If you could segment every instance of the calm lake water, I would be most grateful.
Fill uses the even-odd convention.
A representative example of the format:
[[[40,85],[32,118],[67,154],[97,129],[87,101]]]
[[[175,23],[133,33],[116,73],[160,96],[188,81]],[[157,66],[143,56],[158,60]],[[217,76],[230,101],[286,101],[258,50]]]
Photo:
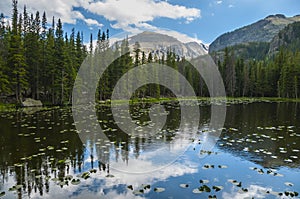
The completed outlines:
[[[102,106],[98,110],[98,121],[110,141],[104,141],[92,134],[87,134],[82,142],[73,120],[71,108],[52,108],[35,112],[31,110],[20,110],[16,112],[1,112],[0,123],[1,128],[0,139],[1,146],[0,155],[0,188],[1,198],[181,198],[299,198],[300,186],[300,163],[299,159],[300,141],[300,103],[282,102],[278,103],[262,102],[228,104],[227,109],[226,121],[221,135],[213,149],[209,151],[203,151],[202,144],[210,133],[207,129],[210,119],[210,105],[205,103],[199,104],[201,117],[198,133],[190,140],[187,148],[181,141],[177,131],[180,118],[180,109],[177,103],[167,102],[163,104],[167,112],[167,122],[162,131],[150,136],[142,136],[128,135],[120,130],[114,120],[109,107]],[[150,104],[138,104],[131,107],[131,114],[137,124],[150,125],[148,113]],[[165,161],[176,156],[178,150],[183,152],[169,164],[164,166]]]

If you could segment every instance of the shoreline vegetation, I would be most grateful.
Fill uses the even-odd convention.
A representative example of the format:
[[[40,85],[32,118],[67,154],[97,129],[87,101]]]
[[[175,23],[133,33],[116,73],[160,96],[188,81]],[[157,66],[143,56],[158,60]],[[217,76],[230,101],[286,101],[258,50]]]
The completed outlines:
[[[224,97],[216,98],[203,97],[191,98],[187,97],[185,98],[158,98],[160,99],[154,98],[140,98],[130,99],[129,104],[132,105],[142,103],[152,103],[175,102],[179,100],[187,101],[194,100],[196,99],[199,103],[204,102],[208,105],[212,103],[218,103],[226,101],[226,104],[254,103],[257,102],[271,102],[269,103],[276,102],[294,102],[298,103],[300,102],[300,98],[294,99],[296,98],[289,98],[267,97],[230,97],[222,98]],[[43,107],[21,107],[20,105],[11,103],[0,103],[0,112],[16,111],[20,109],[20,110],[24,109],[39,108],[39,110],[44,110],[50,108],[54,108],[71,106],[71,104],[67,104],[58,106],[59,105],[44,104]],[[98,101],[95,103],[97,107],[102,106],[111,106],[111,100],[106,100],[104,101]],[[126,100],[114,100],[114,105],[120,105],[124,104],[128,101]]]

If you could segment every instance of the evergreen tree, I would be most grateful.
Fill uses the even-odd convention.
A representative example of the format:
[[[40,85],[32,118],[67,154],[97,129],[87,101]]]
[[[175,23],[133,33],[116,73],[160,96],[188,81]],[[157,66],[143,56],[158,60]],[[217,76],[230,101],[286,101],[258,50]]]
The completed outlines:
[[[45,67],[43,68],[43,72],[42,76],[44,93],[45,94],[45,98],[47,101],[51,101],[52,104],[55,104],[54,86],[55,80],[55,71],[56,73],[55,66],[56,68],[55,61],[55,48],[54,27],[55,29],[54,23],[54,19],[53,17],[52,23],[52,27],[48,30],[45,42],[45,57],[44,61]]]
[[[7,40],[8,32],[5,26],[5,18],[3,13],[1,13],[0,16],[0,95],[2,95],[10,92],[9,83],[8,69],[7,65],[8,47],[8,38]]]
[[[65,76],[64,59],[62,51],[63,53],[64,51],[64,41],[62,25],[60,18],[58,21],[55,32],[55,49],[54,53],[55,57],[55,62],[56,68],[55,66],[54,85],[54,90],[53,94],[55,97],[55,104],[63,104],[64,98],[64,74]]]
[[[236,74],[234,62],[234,57],[233,52],[232,50],[230,55],[229,52],[228,48],[225,48],[225,52],[223,65],[224,75],[224,82],[226,90],[229,96],[234,96],[236,87]]]
[[[10,75],[12,78],[12,89],[15,90],[16,100],[16,101],[20,103],[22,101],[24,92],[26,91],[28,85],[27,76],[26,64],[24,56],[24,52],[23,43],[21,39],[22,24],[22,17],[20,16],[18,25],[18,17],[17,0],[13,0],[13,9],[12,26],[8,59],[9,64],[12,70],[11,69]]]

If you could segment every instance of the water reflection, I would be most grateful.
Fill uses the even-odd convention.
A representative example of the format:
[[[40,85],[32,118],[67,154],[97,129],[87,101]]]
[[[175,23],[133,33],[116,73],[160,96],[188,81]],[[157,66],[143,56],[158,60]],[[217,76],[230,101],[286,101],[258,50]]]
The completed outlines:
[[[228,112],[225,126],[227,129],[221,136],[218,144],[222,147],[223,150],[227,150],[235,154],[256,162],[267,168],[276,168],[282,166],[286,166],[295,168],[299,167],[299,158],[298,160],[299,150],[300,134],[299,130],[300,124],[300,108],[298,103],[252,103],[254,104],[242,105],[233,105]]]
[[[134,198],[133,191],[141,188],[142,184],[150,184],[152,189],[144,189],[144,193],[135,197],[140,198],[179,196],[188,198],[197,197],[191,190],[199,186],[199,179],[208,179],[212,183],[224,186],[224,191],[211,194],[224,198],[237,198],[241,196],[260,197],[261,192],[268,190],[279,192],[286,189],[284,182],[279,176],[272,176],[268,174],[270,168],[277,168],[277,173],[284,175],[287,180],[294,181],[299,171],[292,168],[299,168],[299,147],[296,145],[300,143],[299,130],[300,125],[299,108],[298,103],[259,103],[230,105],[227,109],[227,117],[226,124],[217,147],[214,152],[206,151],[203,147],[203,143],[208,140],[213,139],[207,131],[210,117],[210,106],[205,104],[200,107],[201,118],[198,134],[185,140],[191,144],[186,152],[187,143],[183,143],[178,131],[178,120],[180,120],[180,110],[177,103],[166,103],[165,108],[168,113],[167,122],[162,131],[152,137],[142,136],[133,136],[123,133],[114,121],[109,108],[104,106],[98,109],[98,120],[110,142],[103,143],[94,133],[87,134],[86,143],[82,143],[74,126],[70,108],[60,108],[38,111],[29,115],[22,111],[2,113],[0,121],[1,131],[0,171],[1,175],[0,191],[5,191],[5,198],[84,198]],[[137,124],[149,124],[148,105],[143,104],[131,107],[132,116]],[[227,181],[229,177],[244,179],[243,186],[248,188],[248,193],[238,193]],[[159,167],[167,158],[173,158],[171,152],[177,155],[177,150],[184,152],[175,162],[154,172],[144,173],[142,171],[152,171]],[[161,194],[153,191],[153,187],[163,187],[167,190]],[[190,188],[184,190],[178,186],[182,183],[190,183]],[[208,163],[216,167],[203,171],[203,165]],[[209,156],[203,159],[199,158],[201,153]],[[255,170],[248,169],[249,166],[258,168]],[[265,186],[257,186],[257,181]],[[222,170],[223,164],[229,167]],[[127,188],[130,184],[134,190]],[[264,175],[259,174],[261,168]],[[203,193],[207,198],[209,193]],[[78,179],[81,183],[76,185]],[[274,184],[273,190],[270,185]]]

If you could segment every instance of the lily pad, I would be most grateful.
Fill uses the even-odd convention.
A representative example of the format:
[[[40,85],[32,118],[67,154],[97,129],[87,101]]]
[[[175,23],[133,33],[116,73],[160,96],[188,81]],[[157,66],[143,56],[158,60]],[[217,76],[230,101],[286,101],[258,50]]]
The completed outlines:
[[[54,147],[52,146],[47,146],[47,149],[50,150],[54,150]]]
[[[221,186],[213,186],[212,188],[217,192],[223,189],[225,187]]]
[[[294,186],[294,184],[290,182],[285,182],[284,184],[287,186]]]
[[[58,163],[59,164],[64,164],[65,162],[64,158],[63,160],[59,160]]]
[[[165,191],[165,188],[157,187],[153,189],[155,190],[154,191],[158,193]]]
[[[202,168],[203,169],[207,169],[214,168],[214,165],[205,164]]]
[[[56,182],[60,180],[57,178],[52,178],[51,180]]]
[[[10,191],[16,191],[16,187],[14,186],[12,187],[11,187],[7,190]]]
[[[0,197],[4,196],[5,194],[4,190],[3,192],[0,193]]]
[[[293,161],[294,160],[288,159],[284,159],[285,162],[292,163]]]
[[[229,179],[228,178],[228,182],[232,183],[232,184],[237,186],[238,184],[239,186],[239,182],[237,180]]]
[[[152,187],[148,184],[142,184],[141,187],[142,185],[143,189],[150,189]]]
[[[127,188],[133,190],[133,186],[132,185],[128,185]]]
[[[80,176],[84,179],[88,179],[90,177],[90,173],[89,172],[85,172]]]
[[[144,190],[142,188],[141,190],[137,190],[133,191],[134,196],[135,195],[139,195],[144,194]]]
[[[37,179],[42,178],[42,175],[38,175],[34,177]]]
[[[64,185],[68,185],[68,182],[66,181],[62,181],[57,184],[60,185],[62,188]]]
[[[65,175],[65,180],[70,180],[74,177],[71,175],[67,175],[66,177]]]
[[[180,184],[179,186],[182,188],[188,188],[190,186],[187,184]]]
[[[200,191],[199,188],[196,188],[195,190],[194,188],[192,192],[196,194],[204,193],[202,192],[204,191]]]
[[[199,187],[199,190],[203,192],[211,192],[211,189],[206,185],[201,185],[203,186]]]
[[[209,180],[200,180],[199,182],[203,184],[205,184],[209,183]]]
[[[80,179],[72,179],[71,183],[72,185],[76,185],[80,184]]]
[[[15,186],[16,190],[17,190],[21,189],[23,186],[24,185],[17,185]]]

